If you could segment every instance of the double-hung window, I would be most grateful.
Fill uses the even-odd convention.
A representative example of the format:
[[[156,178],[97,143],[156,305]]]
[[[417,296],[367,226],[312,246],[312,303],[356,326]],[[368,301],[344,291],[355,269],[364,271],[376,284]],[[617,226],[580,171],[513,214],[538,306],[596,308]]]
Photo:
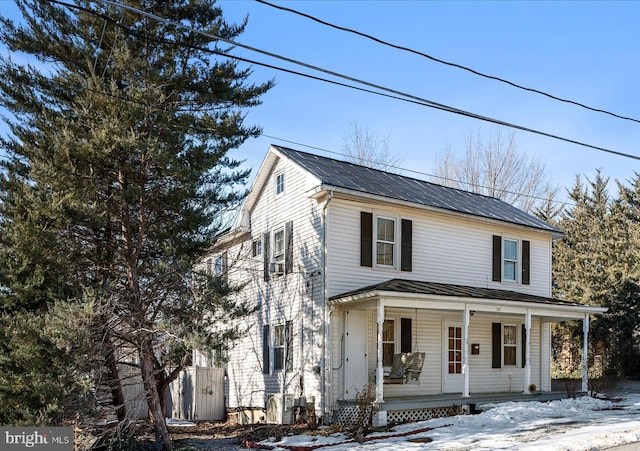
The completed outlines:
[[[220,276],[224,275],[227,269],[226,266],[226,255],[222,255],[217,257],[216,256],[214,270],[216,276]]]
[[[271,371],[284,371],[289,372],[293,371],[293,325],[292,321],[286,321],[285,323],[273,326],[263,325],[263,374],[271,374]]]
[[[256,239],[252,241],[252,257],[258,257],[262,255],[262,239]]]
[[[516,360],[517,352],[517,325],[503,325],[503,366],[516,366],[517,364]]]
[[[396,223],[395,219],[383,217],[378,217],[377,220],[376,247],[376,265],[381,266],[386,266],[391,267],[395,266],[396,231]]]
[[[261,252],[263,256],[262,260],[264,265],[264,280],[269,281],[272,273],[279,276],[293,273],[294,248],[293,247],[293,221],[288,221],[284,224],[279,226],[272,231],[268,231],[263,235],[261,244],[256,243],[251,252],[257,257],[256,253]]]
[[[413,220],[391,216],[376,215],[372,212],[360,211],[360,266],[367,267],[377,267],[388,270],[412,271]]]
[[[276,325],[274,328],[274,347],[273,351],[274,365],[274,370],[281,370],[284,368],[285,354],[285,325]]]
[[[503,280],[517,282],[518,266],[518,241],[509,239],[503,239]]]
[[[273,260],[276,265],[284,265],[285,257],[285,233],[284,229],[278,229],[274,234]]]
[[[392,366],[393,356],[395,352],[395,319],[385,319],[383,323],[382,334],[382,340],[383,366]]]
[[[497,282],[501,282],[520,283],[528,286],[531,282],[530,265],[531,253],[531,241],[522,239],[504,238],[499,235],[493,235],[492,260],[492,281]]]

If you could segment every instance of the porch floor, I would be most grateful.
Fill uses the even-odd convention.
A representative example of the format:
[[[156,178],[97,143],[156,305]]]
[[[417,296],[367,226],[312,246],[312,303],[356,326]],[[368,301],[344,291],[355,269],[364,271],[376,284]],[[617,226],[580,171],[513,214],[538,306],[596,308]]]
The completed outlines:
[[[460,393],[446,394],[413,396],[409,397],[386,397],[383,404],[380,406],[382,410],[389,411],[410,410],[457,406],[465,405],[470,407],[472,412],[477,411],[484,410],[484,406],[488,404],[513,401],[514,402],[537,401],[542,402],[568,398],[567,391],[551,391],[549,392],[539,392],[532,394],[526,394],[514,392],[504,392],[471,394],[470,397],[462,397]],[[355,406],[355,400],[340,400],[338,403],[340,407]]]

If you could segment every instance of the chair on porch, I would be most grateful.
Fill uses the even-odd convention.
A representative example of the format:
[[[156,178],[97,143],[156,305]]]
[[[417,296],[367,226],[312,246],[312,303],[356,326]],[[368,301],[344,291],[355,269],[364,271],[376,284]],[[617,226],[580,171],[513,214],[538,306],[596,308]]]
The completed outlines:
[[[394,354],[390,372],[384,376],[384,384],[405,384],[409,381],[417,381],[421,373],[425,358],[425,352],[414,352],[412,353],[402,353]]]

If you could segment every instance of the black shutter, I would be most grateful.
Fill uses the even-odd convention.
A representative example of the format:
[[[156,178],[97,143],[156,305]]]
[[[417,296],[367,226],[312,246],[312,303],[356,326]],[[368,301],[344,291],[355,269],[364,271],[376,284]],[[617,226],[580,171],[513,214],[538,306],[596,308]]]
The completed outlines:
[[[529,285],[530,283],[530,241],[524,240],[522,242],[522,284]]]
[[[373,217],[372,213],[365,212],[361,212],[361,238],[360,261],[360,266],[372,267],[373,243]]]
[[[401,318],[401,352],[405,353],[406,352],[412,352],[412,318]]]
[[[526,347],[527,343],[526,338],[526,329],[525,325],[522,325],[522,337],[521,344],[522,342],[521,350],[521,354],[522,368],[525,368],[526,364]]]
[[[401,271],[412,271],[412,220],[402,219],[401,222]]]
[[[501,236],[495,235],[493,237],[493,255],[492,276],[492,280],[496,282],[501,282],[502,276],[502,240]]]
[[[492,368],[501,368],[501,361],[502,357],[501,353],[502,343],[502,330],[501,323],[492,323]]]
[[[285,269],[284,267],[285,274],[293,273],[293,221],[288,221],[285,225],[285,238],[286,242],[285,253]]]
[[[263,328],[263,374],[270,374],[270,350],[269,346],[270,336],[269,325],[264,325]]]
[[[286,348],[285,361],[285,372],[293,372],[293,340],[292,321],[286,321],[285,326],[285,344]]]
[[[264,280],[269,282],[270,276],[270,267],[269,269],[270,263],[269,258],[270,252],[270,245],[269,241],[270,235],[268,232],[263,235],[263,251],[264,273]]]

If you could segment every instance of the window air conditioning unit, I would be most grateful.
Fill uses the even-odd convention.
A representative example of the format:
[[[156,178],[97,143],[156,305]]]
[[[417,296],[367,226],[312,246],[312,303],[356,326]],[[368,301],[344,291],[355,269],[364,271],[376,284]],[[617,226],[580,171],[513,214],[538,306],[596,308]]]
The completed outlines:
[[[267,403],[266,414],[266,422],[269,424],[291,424],[293,419],[293,409],[295,405],[295,397],[291,394],[275,394],[269,396]]]
[[[284,263],[270,263],[270,272],[276,274],[284,274]]]

